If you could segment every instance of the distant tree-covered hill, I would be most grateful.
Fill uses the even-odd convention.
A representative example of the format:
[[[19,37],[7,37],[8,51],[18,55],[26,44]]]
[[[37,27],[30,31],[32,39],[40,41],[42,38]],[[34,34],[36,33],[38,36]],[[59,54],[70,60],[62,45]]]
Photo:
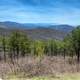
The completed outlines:
[[[35,39],[47,40],[48,39],[57,39],[61,40],[69,33],[75,28],[69,25],[59,25],[51,24],[47,24],[35,23],[37,24],[29,23],[22,24],[20,23],[12,22],[6,21],[8,22],[0,22],[0,32],[1,36],[3,34],[9,35],[13,30],[19,30],[25,32],[30,38]]]

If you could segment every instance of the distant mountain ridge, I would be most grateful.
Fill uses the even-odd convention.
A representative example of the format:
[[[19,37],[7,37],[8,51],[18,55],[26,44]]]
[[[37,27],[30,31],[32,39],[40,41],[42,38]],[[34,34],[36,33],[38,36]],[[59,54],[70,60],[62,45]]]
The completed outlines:
[[[75,28],[73,26],[64,24],[62,25],[63,24],[59,25],[53,25],[49,27],[51,28],[65,32],[70,32]]]
[[[60,40],[64,39],[64,37],[74,29],[74,27],[69,25],[64,25],[50,24],[46,24],[38,23],[40,24],[36,23],[37,24],[33,23],[27,23],[23,24],[21,23],[11,22],[7,21],[9,22],[0,22],[0,32],[1,34],[5,34],[6,32],[6,37],[8,34],[9,36],[12,31],[17,29],[27,34],[29,38],[36,40],[37,39],[41,40],[56,39]]]
[[[3,22],[0,22],[0,27],[12,29],[28,29],[41,28],[49,28],[58,30],[66,32],[69,32],[73,30],[74,28],[74,26],[62,24],[57,24],[43,23],[20,23],[14,22],[7,21]]]

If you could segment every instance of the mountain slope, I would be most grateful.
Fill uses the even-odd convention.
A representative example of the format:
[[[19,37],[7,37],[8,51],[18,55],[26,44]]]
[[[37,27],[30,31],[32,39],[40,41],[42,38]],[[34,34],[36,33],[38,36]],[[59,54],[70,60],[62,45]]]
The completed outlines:
[[[2,27],[12,29],[32,29],[40,27],[38,28],[42,27],[40,28],[49,28],[54,29],[65,32],[69,32],[73,30],[75,28],[73,26],[67,25],[62,25],[60,24],[56,25],[58,24],[54,25],[56,24],[43,23],[24,23],[24,24],[13,22],[8,21],[4,22],[0,22],[0,27]]]
[[[20,31],[25,33],[30,39],[37,40],[43,40],[56,39],[60,40],[64,39],[64,38],[67,34],[63,32],[53,29],[47,28],[39,28],[41,29],[37,28],[35,29],[27,29],[21,30],[20,28],[19,31]],[[1,28],[0,28],[0,35],[10,36],[8,35],[12,34],[10,33],[14,31],[14,29],[9,29]],[[19,29],[15,29],[16,30],[17,30]]]
[[[53,25],[51,26],[50,27],[50,28],[58,30],[65,32],[67,32],[67,33],[72,31],[74,28],[73,26],[69,25]]]
[[[10,33],[14,30],[19,30],[25,32],[28,36],[30,38],[35,40],[38,39],[42,40],[55,39],[61,40],[65,38],[64,37],[74,29],[72,26],[66,25],[59,25],[45,24],[31,24],[25,23],[27,24],[22,24],[14,22],[0,22],[0,34],[6,34],[6,36],[12,34]]]
[[[64,39],[64,38],[67,34],[58,30],[47,28],[38,28],[34,29],[26,30],[26,32],[30,38],[35,39],[35,40],[38,39],[42,40],[55,39],[61,40]]]

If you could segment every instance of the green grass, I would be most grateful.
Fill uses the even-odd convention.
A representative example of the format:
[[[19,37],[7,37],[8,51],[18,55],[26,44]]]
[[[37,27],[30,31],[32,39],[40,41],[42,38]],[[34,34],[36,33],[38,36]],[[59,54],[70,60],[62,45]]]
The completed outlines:
[[[50,77],[35,77],[28,79],[30,78],[19,78],[16,76],[11,76],[6,80],[80,80],[80,74],[78,73],[74,74],[66,74],[53,77],[48,76]]]

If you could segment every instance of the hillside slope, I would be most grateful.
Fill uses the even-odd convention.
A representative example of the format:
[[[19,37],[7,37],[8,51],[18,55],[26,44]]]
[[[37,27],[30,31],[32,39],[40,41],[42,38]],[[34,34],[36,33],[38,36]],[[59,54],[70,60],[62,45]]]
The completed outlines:
[[[23,30],[19,29],[10,29],[0,28],[0,35],[6,35],[6,36],[10,35],[12,31],[17,30],[24,32],[30,39],[36,40],[40,39],[38,40],[42,40],[55,39],[61,40],[68,34],[54,29],[44,28],[42,28],[38,29],[40,28],[32,29],[26,29],[28,30],[24,29]]]

